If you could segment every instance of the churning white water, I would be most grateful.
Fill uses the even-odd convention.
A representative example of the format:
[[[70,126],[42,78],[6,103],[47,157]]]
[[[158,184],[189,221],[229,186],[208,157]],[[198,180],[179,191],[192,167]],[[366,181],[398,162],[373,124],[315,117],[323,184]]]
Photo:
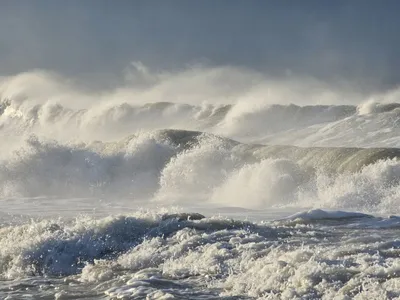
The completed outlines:
[[[0,195],[2,211],[0,217],[0,296],[5,299],[342,299],[400,299],[400,242],[397,235],[400,227],[400,113],[396,90],[366,95],[312,81],[273,80],[252,72],[231,68],[195,69],[169,74],[137,73],[131,80],[112,90],[90,90],[57,75],[44,72],[32,72],[0,79]]]

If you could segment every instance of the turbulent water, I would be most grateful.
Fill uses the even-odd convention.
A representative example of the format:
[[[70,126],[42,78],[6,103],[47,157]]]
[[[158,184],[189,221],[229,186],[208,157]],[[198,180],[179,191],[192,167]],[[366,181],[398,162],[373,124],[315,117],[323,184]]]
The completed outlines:
[[[337,91],[314,83],[268,82],[252,74],[214,69],[153,76],[147,73],[134,78],[140,85],[129,84],[110,90],[90,90],[53,74],[42,72],[27,73],[0,79],[0,195],[2,210],[0,216],[0,299],[327,299],[400,299],[400,178],[400,104],[396,103],[397,90],[371,96]],[[227,71],[229,84],[221,79]]]

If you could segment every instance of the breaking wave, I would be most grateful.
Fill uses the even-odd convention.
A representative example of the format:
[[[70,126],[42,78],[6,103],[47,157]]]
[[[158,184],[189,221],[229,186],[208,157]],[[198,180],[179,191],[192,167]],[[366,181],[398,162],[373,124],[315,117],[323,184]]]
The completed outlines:
[[[288,206],[346,208],[363,210],[398,211],[397,196],[400,190],[400,150],[396,148],[328,148],[246,144],[218,136],[197,131],[161,130],[132,135],[117,142],[94,142],[87,144],[63,144],[34,137],[29,138],[24,146],[0,164],[0,192],[3,197],[36,197],[41,196],[64,197],[119,197],[146,200],[150,203],[204,203],[252,208],[265,208],[269,206]]]
[[[233,138],[244,142],[268,144],[288,144],[301,146],[342,147],[400,147],[397,137],[400,133],[400,108],[396,103],[383,105],[375,103],[357,106],[345,105],[340,106],[328,105],[309,106],[287,105],[252,105],[245,103],[216,105],[212,104],[193,105],[168,102],[159,102],[136,105],[127,103],[101,105],[79,109],[68,108],[58,103],[51,103],[30,105],[3,98],[0,107],[0,132],[11,141],[17,136],[34,134],[62,141],[69,140],[86,141],[95,139],[105,141],[120,139],[135,132],[154,130],[184,128],[190,130],[203,131]]]
[[[114,88],[91,90],[78,83],[47,72],[30,72],[0,79],[0,197],[2,207],[0,223],[0,294],[10,300],[31,297],[58,299],[84,298],[173,299],[231,299],[254,298],[283,299],[375,299],[399,297],[399,244],[397,235],[400,211],[400,110],[398,90],[368,94],[331,86],[314,80],[274,79],[246,70],[231,68],[197,68],[175,73],[154,73],[140,66],[124,83]]]
[[[273,295],[283,299],[332,296],[379,295],[383,293],[397,293],[396,284],[398,267],[394,258],[398,251],[398,240],[389,239],[383,240],[364,231],[359,231],[357,236],[339,235],[359,226],[379,226],[384,225],[386,229],[399,227],[398,218],[376,218],[362,214],[318,210],[300,213],[282,220],[263,224],[220,218],[208,218],[196,213],[175,213],[153,214],[148,212],[97,219],[82,216],[73,221],[54,220],[36,221],[24,225],[4,227],[0,229],[0,279],[8,280],[26,277],[24,281],[10,281],[9,286],[0,288],[2,292],[19,297],[28,291],[62,299],[66,297],[100,297],[140,299],[146,297],[206,299],[241,297],[261,297]],[[388,260],[385,264],[372,254],[379,252]],[[59,275],[68,287],[60,289]],[[322,242],[316,243],[315,238],[320,238]],[[76,286],[84,289],[75,291]],[[319,223],[324,227],[316,227]]]
[[[3,78],[0,82],[0,132],[11,144],[20,142],[16,137],[34,134],[63,142],[72,140],[88,142],[97,139],[103,141],[117,140],[142,130],[179,129],[202,131],[235,139],[243,142],[269,144],[286,144],[302,146],[379,147],[399,147],[399,119],[398,90],[383,93],[367,94],[351,92],[347,88],[333,87],[316,81],[274,80],[253,72],[231,68],[195,68],[180,73],[162,74],[136,71],[134,79],[112,89],[95,91],[85,88],[80,84],[55,74],[42,71],[30,72]]]

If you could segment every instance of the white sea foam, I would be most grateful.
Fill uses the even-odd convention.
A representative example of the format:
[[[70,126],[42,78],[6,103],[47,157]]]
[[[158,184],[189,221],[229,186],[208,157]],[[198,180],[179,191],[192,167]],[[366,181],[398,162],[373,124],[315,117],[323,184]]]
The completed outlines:
[[[51,277],[36,287],[33,281],[26,283],[42,291],[54,291],[55,282],[51,276],[62,274],[71,285],[58,295],[67,297],[74,294],[74,286],[85,286],[82,296],[99,295],[104,292],[112,298],[119,297],[141,298],[147,295],[158,297],[208,298],[230,296],[287,299],[313,297],[325,299],[334,298],[392,297],[399,296],[398,277],[399,260],[397,256],[399,241],[391,236],[390,226],[383,232],[377,232],[378,225],[391,220],[347,212],[332,212],[319,210],[300,213],[281,221],[261,224],[218,218],[207,218],[200,220],[181,220],[177,217],[165,218],[150,213],[100,219],[80,218],[72,222],[59,220],[34,222],[14,227],[5,227],[0,231],[1,255],[1,277],[6,278],[17,278],[24,275],[43,274]],[[315,221],[307,224],[287,222],[301,218]],[[15,296],[21,295],[16,286],[11,294]],[[328,223],[336,219],[342,223]]]
[[[0,235],[0,295],[13,299],[21,299],[30,293],[31,297],[65,299],[75,298],[182,299],[250,298],[263,299],[393,299],[400,297],[398,229],[399,225],[400,155],[398,90],[372,93],[363,93],[336,85],[330,85],[309,79],[282,78],[278,80],[251,71],[234,68],[195,68],[173,73],[156,73],[136,63],[124,82],[110,89],[93,90],[56,74],[36,71],[0,79],[0,195],[2,207]],[[184,208],[194,213],[182,214]]]

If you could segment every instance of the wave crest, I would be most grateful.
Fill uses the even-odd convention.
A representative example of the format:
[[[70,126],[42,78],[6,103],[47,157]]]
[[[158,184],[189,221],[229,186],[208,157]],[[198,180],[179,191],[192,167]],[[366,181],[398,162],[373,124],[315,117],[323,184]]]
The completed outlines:
[[[196,131],[172,130],[162,130],[132,135],[117,142],[96,142],[88,144],[62,144],[33,137],[27,140],[26,145],[0,164],[0,192],[2,197],[31,197],[44,196],[67,197],[120,197],[135,200],[157,201],[161,203],[203,203],[212,202],[218,205],[254,208],[297,205],[304,206],[341,208],[394,210],[400,179],[399,148],[331,148],[244,144],[218,136]]]

